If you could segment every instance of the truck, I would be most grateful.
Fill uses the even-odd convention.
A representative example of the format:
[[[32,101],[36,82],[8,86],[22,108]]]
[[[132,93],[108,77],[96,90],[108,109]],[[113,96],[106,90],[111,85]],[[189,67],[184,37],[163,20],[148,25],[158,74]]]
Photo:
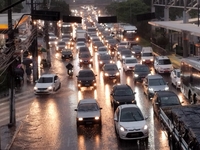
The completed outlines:
[[[161,123],[165,132],[167,133],[169,144],[171,150],[200,150],[200,105],[186,105],[184,106],[175,106],[160,108],[159,112],[159,116],[158,116]]]

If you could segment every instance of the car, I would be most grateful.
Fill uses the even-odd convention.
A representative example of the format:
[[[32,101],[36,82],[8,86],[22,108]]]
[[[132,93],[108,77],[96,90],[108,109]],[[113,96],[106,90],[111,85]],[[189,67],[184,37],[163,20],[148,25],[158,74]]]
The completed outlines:
[[[120,73],[118,68],[116,64],[104,64],[104,66],[102,68],[103,73],[104,77],[104,81],[107,81],[108,79],[111,80],[115,79],[117,82],[120,82]]]
[[[143,80],[146,76],[151,74],[151,71],[147,65],[143,64],[136,64],[134,70],[133,69],[134,73],[134,83],[141,82],[143,82]]]
[[[106,46],[100,46],[102,47],[98,47],[97,54],[99,56],[103,54],[109,54],[109,51]]]
[[[103,68],[101,67],[105,65],[104,64],[114,63],[113,62],[111,55],[107,54],[103,54],[105,55],[100,55],[98,58],[99,64],[99,68]]]
[[[136,58],[141,57],[142,46],[140,45],[133,45],[131,49],[131,50],[133,54]]]
[[[115,131],[119,139],[128,140],[140,140],[146,142],[144,143],[148,143],[149,131],[148,125],[147,121],[148,117],[144,117],[144,116],[140,109],[137,105],[133,104],[125,104],[118,106],[114,114],[114,121]]]
[[[86,43],[82,41],[78,41],[80,42],[76,42],[76,50],[77,50],[81,47],[86,47]]]
[[[174,69],[170,74],[171,81],[172,85],[173,85],[178,89],[180,89],[181,82],[180,77],[180,69]]]
[[[136,92],[133,92],[132,88],[127,84],[117,84],[115,85],[114,85],[111,91],[111,95],[110,93],[111,99],[110,97],[111,102],[111,106],[112,106],[115,111],[116,109],[119,105],[126,104],[136,104],[135,96]]]
[[[84,69],[79,71],[77,76],[76,76],[77,78],[78,90],[82,89],[80,88],[83,87],[93,87],[95,90],[97,85],[96,82],[96,76],[98,76],[94,74],[93,70],[89,69]]]
[[[99,47],[105,46],[104,45],[101,41],[94,41],[92,45],[93,51],[97,51]]]
[[[144,94],[146,95],[149,100],[151,100],[155,93],[155,92],[160,91],[168,91],[169,89],[168,83],[166,82],[162,76],[158,74],[153,74],[155,75],[148,75],[144,78],[143,83]]]
[[[117,51],[117,58],[120,58],[121,52],[125,50],[129,50],[129,51],[131,50],[123,46],[118,46]]]
[[[34,93],[37,94],[51,94],[58,90],[58,88],[59,90],[61,86],[61,82],[59,78],[56,74],[43,74],[36,82],[35,86],[34,87]]]
[[[61,52],[61,59],[71,59],[72,61],[73,57],[73,54],[71,49],[63,49]]]
[[[171,73],[172,69],[173,71],[173,66],[170,60],[167,56],[156,56],[154,60],[154,68],[156,72],[161,73]]]
[[[134,56],[130,50],[122,50],[119,56],[120,60],[122,61],[127,57],[134,57]]]
[[[116,50],[117,46],[117,45],[119,42],[115,39],[109,39],[107,44],[107,48],[108,46],[109,50],[112,50],[110,51]]]
[[[181,106],[182,104],[182,103],[176,93],[172,91],[157,91],[154,96],[152,100],[153,109],[154,113],[155,116],[159,117],[160,109],[160,108],[164,109],[162,108],[167,108],[173,106]]]
[[[129,46],[128,41],[122,41],[118,43],[117,46],[117,47],[122,46],[128,48],[128,44]]]
[[[80,58],[81,53],[90,53],[90,51],[88,47],[86,46],[82,46],[84,47],[79,47],[78,51],[78,55]]]
[[[151,47],[144,47],[142,48],[141,57],[141,64],[145,64],[144,63],[148,64],[152,64],[154,60],[154,56],[153,51]]]
[[[99,124],[99,126],[102,126],[102,122],[101,109],[102,109],[99,105],[96,99],[88,98],[87,99],[83,99],[79,101],[76,109],[75,110],[77,113],[76,120],[76,124],[78,128],[80,125],[84,125]]]
[[[80,53],[79,57],[79,61],[80,67],[83,65],[87,65],[91,64],[92,67],[93,63],[93,59],[90,53],[88,52],[83,52],[81,53]]]
[[[66,48],[67,48],[66,42],[65,42],[61,40],[62,41],[58,41],[56,45],[56,51],[61,51]]]
[[[135,67],[136,64],[140,64],[139,63],[135,57],[125,57],[123,60],[122,65],[125,72],[129,71],[133,71]]]

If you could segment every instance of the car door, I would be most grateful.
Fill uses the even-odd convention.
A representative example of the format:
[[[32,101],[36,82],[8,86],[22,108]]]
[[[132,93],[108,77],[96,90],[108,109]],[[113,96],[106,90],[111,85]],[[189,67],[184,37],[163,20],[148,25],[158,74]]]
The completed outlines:
[[[114,121],[115,127],[117,129],[117,133],[120,127],[120,123],[119,125],[120,120],[119,119],[120,109],[118,107],[115,111],[114,117]]]

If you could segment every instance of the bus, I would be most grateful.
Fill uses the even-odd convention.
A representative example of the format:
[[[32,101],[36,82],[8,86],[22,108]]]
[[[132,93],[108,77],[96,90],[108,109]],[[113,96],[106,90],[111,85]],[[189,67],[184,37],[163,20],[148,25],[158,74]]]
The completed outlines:
[[[73,27],[71,23],[63,23],[61,27],[62,36],[64,34],[72,34],[73,30]]]
[[[181,81],[181,91],[185,97],[189,100],[191,104],[195,104],[195,103],[199,102],[200,98],[200,57],[186,57],[188,58],[183,58],[181,61],[181,69],[180,67],[181,73],[180,71],[181,75],[180,77]]]
[[[128,41],[130,45],[133,45],[138,44],[139,40],[139,38],[137,34],[137,30],[136,26],[135,26],[128,24],[119,24],[118,30],[117,33],[117,39],[120,41]]]

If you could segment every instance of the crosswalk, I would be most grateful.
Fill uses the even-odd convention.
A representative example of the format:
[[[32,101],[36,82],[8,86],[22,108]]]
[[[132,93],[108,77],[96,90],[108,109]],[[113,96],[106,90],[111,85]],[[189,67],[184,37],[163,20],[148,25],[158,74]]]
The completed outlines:
[[[30,108],[30,106],[32,102],[35,97],[35,96],[32,90],[30,89],[26,89],[28,90],[23,90],[22,92],[18,93],[16,93],[14,97],[15,99],[15,107],[16,117],[16,121],[20,121],[24,119],[28,113]],[[0,126],[1,126],[5,125],[9,123],[10,115],[10,106],[9,97],[5,97],[0,99]]]

